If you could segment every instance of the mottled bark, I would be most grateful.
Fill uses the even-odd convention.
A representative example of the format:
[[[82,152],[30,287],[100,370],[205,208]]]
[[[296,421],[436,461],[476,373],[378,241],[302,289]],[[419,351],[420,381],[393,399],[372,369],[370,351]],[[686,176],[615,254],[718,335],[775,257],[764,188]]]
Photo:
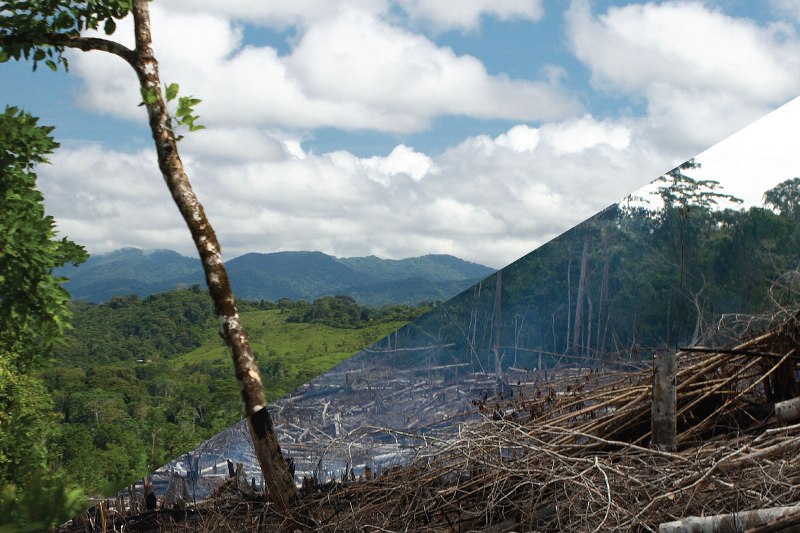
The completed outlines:
[[[656,356],[654,363],[651,418],[651,446],[659,450],[674,452],[676,448],[676,352],[667,352]]]
[[[170,126],[170,117],[162,94],[157,61],[153,53],[147,0],[135,0],[133,4],[136,44],[132,63],[143,89],[155,89],[156,101],[147,106],[150,126],[156,147],[159,168],[170,192],[190,231],[201,259],[208,287],[221,327],[221,334],[231,351],[237,379],[239,383],[257,456],[270,494],[279,512],[288,515],[298,492],[285,464],[271,421],[258,368],[238,313],[216,236],[190,184],[177,149],[176,139]]]

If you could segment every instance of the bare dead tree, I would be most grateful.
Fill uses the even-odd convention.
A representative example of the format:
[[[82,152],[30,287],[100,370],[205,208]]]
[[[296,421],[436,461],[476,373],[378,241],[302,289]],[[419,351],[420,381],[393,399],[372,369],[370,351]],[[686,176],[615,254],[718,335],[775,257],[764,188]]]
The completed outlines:
[[[493,351],[495,358],[496,381],[498,385],[504,384],[506,380],[502,367],[502,362],[500,342],[500,332],[502,301],[501,292],[502,294],[502,270],[498,270],[496,276],[495,300],[494,305],[493,336]]]
[[[589,237],[587,232],[584,237],[581,259],[581,263],[576,302],[572,347],[575,355],[580,355],[580,348],[583,342],[583,308],[586,291],[588,263],[588,247]]]

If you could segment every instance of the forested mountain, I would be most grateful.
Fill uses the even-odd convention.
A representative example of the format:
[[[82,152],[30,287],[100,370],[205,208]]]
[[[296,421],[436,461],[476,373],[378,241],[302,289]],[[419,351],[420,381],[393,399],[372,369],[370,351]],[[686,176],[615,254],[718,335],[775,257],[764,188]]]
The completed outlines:
[[[366,305],[380,306],[398,303],[413,304],[428,300],[447,300],[493,272],[490,268],[446,255],[431,255],[400,260],[386,260],[375,257],[337,258],[318,252],[278,252],[266,254],[249,253],[230,260],[226,264],[234,291],[238,297],[254,300],[277,300],[283,298],[310,301],[324,296],[347,295]],[[170,250],[145,251],[133,248],[126,248],[108,254],[93,256],[83,265],[61,269],[58,274],[70,278],[65,286],[77,300],[100,302],[119,296],[135,294],[141,297],[178,288],[204,283],[198,259],[185,257]]]

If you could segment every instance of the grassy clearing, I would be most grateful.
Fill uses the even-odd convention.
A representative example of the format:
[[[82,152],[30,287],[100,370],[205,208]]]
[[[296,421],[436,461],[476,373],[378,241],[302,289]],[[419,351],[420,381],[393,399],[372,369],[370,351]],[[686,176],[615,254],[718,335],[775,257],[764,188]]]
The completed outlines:
[[[286,394],[315,376],[330,369],[357,352],[406,324],[402,320],[372,325],[358,329],[343,329],[315,323],[292,323],[286,321],[287,315],[276,310],[242,312],[242,319],[261,370],[268,399],[273,400]],[[171,368],[177,372],[189,372],[199,368],[230,366],[229,354],[221,338],[214,336],[205,342],[201,347],[171,360]]]

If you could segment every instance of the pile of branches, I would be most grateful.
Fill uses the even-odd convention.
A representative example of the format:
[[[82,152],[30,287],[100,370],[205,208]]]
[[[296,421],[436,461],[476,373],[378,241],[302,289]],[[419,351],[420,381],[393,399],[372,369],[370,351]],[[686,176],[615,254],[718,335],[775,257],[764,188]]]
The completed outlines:
[[[406,440],[418,439],[416,456],[407,467],[392,469],[372,479],[306,491],[299,514],[312,518],[313,530],[332,533],[356,531],[426,531],[454,533],[472,531],[658,531],[660,524],[690,516],[704,516],[799,504],[800,500],[800,425],[779,425],[775,420],[773,403],[798,395],[795,377],[800,351],[800,313],[795,313],[763,333],[730,349],[685,349],[677,353],[677,452],[660,451],[649,447],[653,374],[649,364],[632,371],[595,368],[562,370],[555,379],[528,388],[511,386],[493,398],[484,398],[475,408],[485,415],[480,423],[461,423],[455,432],[396,435]],[[125,531],[263,531],[294,530],[290,521],[277,515],[269,503],[225,494],[177,514],[143,516],[128,521]],[[365,431],[386,431],[380,428],[361,428]]]
[[[528,393],[505,394],[488,402],[490,414],[483,423],[461,427],[457,438],[427,436],[415,460],[408,466],[363,483],[351,484],[307,501],[321,531],[603,531],[608,530],[657,531],[659,524],[692,515],[712,515],[800,503],[800,425],[779,427],[774,419],[773,402],[797,394],[794,378],[800,347],[800,321],[797,313],[764,334],[730,349],[687,349],[677,353],[678,449],[674,454],[649,448],[652,374],[648,368],[635,372],[588,371],[545,385]]]

